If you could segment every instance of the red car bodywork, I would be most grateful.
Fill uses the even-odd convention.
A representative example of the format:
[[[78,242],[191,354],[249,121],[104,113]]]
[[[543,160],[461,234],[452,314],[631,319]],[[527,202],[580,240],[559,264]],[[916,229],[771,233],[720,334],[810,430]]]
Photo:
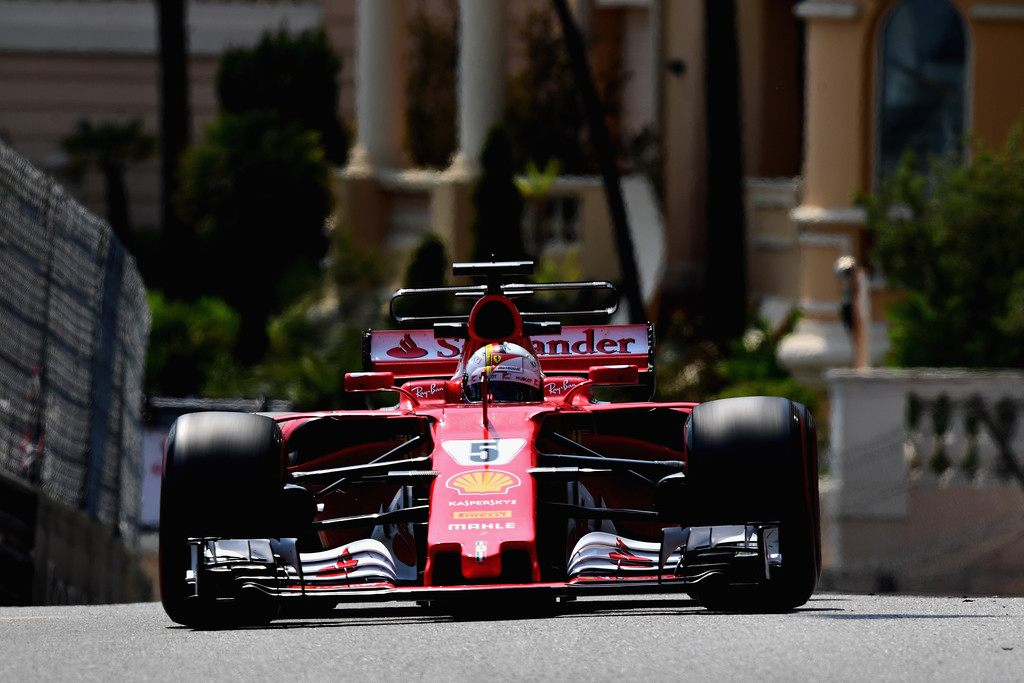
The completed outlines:
[[[511,340],[535,352],[545,373],[543,402],[522,404],[470,403],[463,400],[461,380],[435,377],[453,377],[473,351],[488,340],[435,338],[433,330],[375,331],[366,335],[364,356],[368,371],[345,376],[348,391],[369,391],[400,388],[398,406],[375,412],[376,419],[416,418],[429,436],[419,453],[433,455],[431,469],[437,473],[430,488],[425,564],[419,586],[451,585],[451,574],[441,577],[434,572],[440,558],[457,562],[463,584],[493,586],[503,581],[503,557],[515,557],[517,573],[510,577],[517,583],[543,582],[537,555],[538,485],[532,472],[538,465],[543,423],[562,414],[603,409],[589,401],[590,380],[584,375],[592,368],[605,368],[605,378],[617,383],[637,382],[640,374],[653,372],[653,329],[647,324],[564,326],[559,333],[525,338],[520,319]],[[684,458],[684,453],[623,437],[590,436],[581,441],[611,457],[624,456],[666,460]],[[353,446],[289,469],[290,473],[361,463],[390,449],[395,444],[382,442]],[[416,550],[411,531],[397,524],[390,549],[401,563],[415,566]],[[280,417],[287,451],[289,434],[310,419],[358,419],[366,415],[364,411]],[[332,548],[364,537],[369,528],[321,532],[324,545]],[[325,503],[320,519],[331,519],[351,513],[352,499],[337,496]],[[389,501],[398,489],[384,487],[369,497]],[[474,311],[485,310],[489,304],[509,301],[502,296],[481,299]],[[618,496],[635,504],[638,492],[630,488]],[[685,415],[693,404],[681,403],[670,406]],[[574,544],[581,532],[568,533],[567,544]],[[647,529],[647,535],[660,533],[660,528]],[[630,404],[617,403],[614,409],[621,410]],[[614,496],[614,485],[604,494]]]
[[[544,286],[502,283],[501,276],[533,264],[463,264],[463,273],[488,278],[485,287],[399,290],[391,304],[405,296],[470,295],[475,301],[467,316],[395,316],[399,322],[433,322],[433,329],[368,331],[363,337],[363,372],[346,374],[344,387],[351,392],[390,392],[394,402],[383,408],[262,416],[185,416],[170,434],[166,451],[161,524],[161,586],[168,615],[183,624],[208,623],[207,615],[258,597],[281,600],[410,599],[425,601],[480,591],[534,590],[569,597],[586,590],[687,590],[708,606],[732,607],[734,594],[762,609],[788,609],[803,603],[813,590],[821,566],[814,425],[804,406],[769,396],[697,404],[594,400],[596,387],[654,387],[654,334],[651,324],[590,324],[570,326],[526,320],[513,300]],[[489,400],[470,402],[463,396],[462,372],[470,356],[482,345],[507,341],[533,351],[543,371],[543,400],[515,404]],[[234,491],[210,483],[224,472],[241,472]],[[248,493],[261,490],[267,505],[252,507]],[[610,288],[607,283],[583,283],[584,288]]]

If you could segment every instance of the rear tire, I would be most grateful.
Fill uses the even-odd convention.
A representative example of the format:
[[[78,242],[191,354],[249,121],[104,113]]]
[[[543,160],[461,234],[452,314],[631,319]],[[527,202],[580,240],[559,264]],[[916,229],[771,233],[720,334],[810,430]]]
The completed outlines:
[[[708,609],[731,611],[772,612],[787,611],[805,604],[815,589],[821,568],[816,426],[810,412],[803,405],[779,397],[744,397],[712,401],[695,406],[686,425],[688,512],[687,525],[735,524],[762,521],[778,521],[782,564],[773,571],[769,580],[756,585],[731,586],[720,583],[701,584],[692,595]]]
[[[283,477],[280,428],[272,419],[254,414],[209,412],[182,415],[173,425],[168,436],[164,456],[160,506],[159,557],[161,602],[168,616],[177,623],[196,628],[209,628],[270,621],[277,609],[262,601],[215,600],[208,596],[191,597],[192,589],[185,581],[190,562],[189,537],[269,538],[275,525],[276,502],[282,498]]]

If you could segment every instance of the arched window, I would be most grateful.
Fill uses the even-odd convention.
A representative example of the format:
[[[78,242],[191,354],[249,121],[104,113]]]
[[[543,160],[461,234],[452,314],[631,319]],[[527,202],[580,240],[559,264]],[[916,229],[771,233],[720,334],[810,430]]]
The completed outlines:
[[[957,155],[962,147],[964,131],[966,56],[966,33],[961,16],[948,0],[904,0],[895,4],[882,25],[880,35],[880,81],[876,180],[895,170],[905,150],[912,149],[921,164],[931,156]]]

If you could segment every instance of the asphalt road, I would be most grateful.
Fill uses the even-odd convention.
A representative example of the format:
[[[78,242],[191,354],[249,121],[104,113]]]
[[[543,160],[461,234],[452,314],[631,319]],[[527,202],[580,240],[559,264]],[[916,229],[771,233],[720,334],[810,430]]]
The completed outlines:
[[[741,615],[710,613],[680,597],[652,597],[627,600],[589,597],[530,618],[503,619],[481,603],[474,619],[437,615],[412,605],[350,606],[334,611],[340,619],[280,620],[265,628],[201,632],[178,627],[167,619],[158,603],[104,606],[0,608],[0,681],[525,681],[855,681],[1024,681],[1024,598],[946,598],[823,594],[814,597],[804,608],[784,615]]]

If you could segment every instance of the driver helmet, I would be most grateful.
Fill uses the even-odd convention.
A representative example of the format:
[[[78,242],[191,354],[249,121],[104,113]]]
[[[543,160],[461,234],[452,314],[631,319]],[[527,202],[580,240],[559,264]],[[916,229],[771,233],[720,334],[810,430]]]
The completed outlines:
[[[487,377],[487,390],[494,402],[534,402],[543,400],[543,383],[540,365],[536,357],[521,346],[507,342],[487,344],[476,350],[467,362],[463,376],[463,395],[469,401],[482,401],[483,379]]]

